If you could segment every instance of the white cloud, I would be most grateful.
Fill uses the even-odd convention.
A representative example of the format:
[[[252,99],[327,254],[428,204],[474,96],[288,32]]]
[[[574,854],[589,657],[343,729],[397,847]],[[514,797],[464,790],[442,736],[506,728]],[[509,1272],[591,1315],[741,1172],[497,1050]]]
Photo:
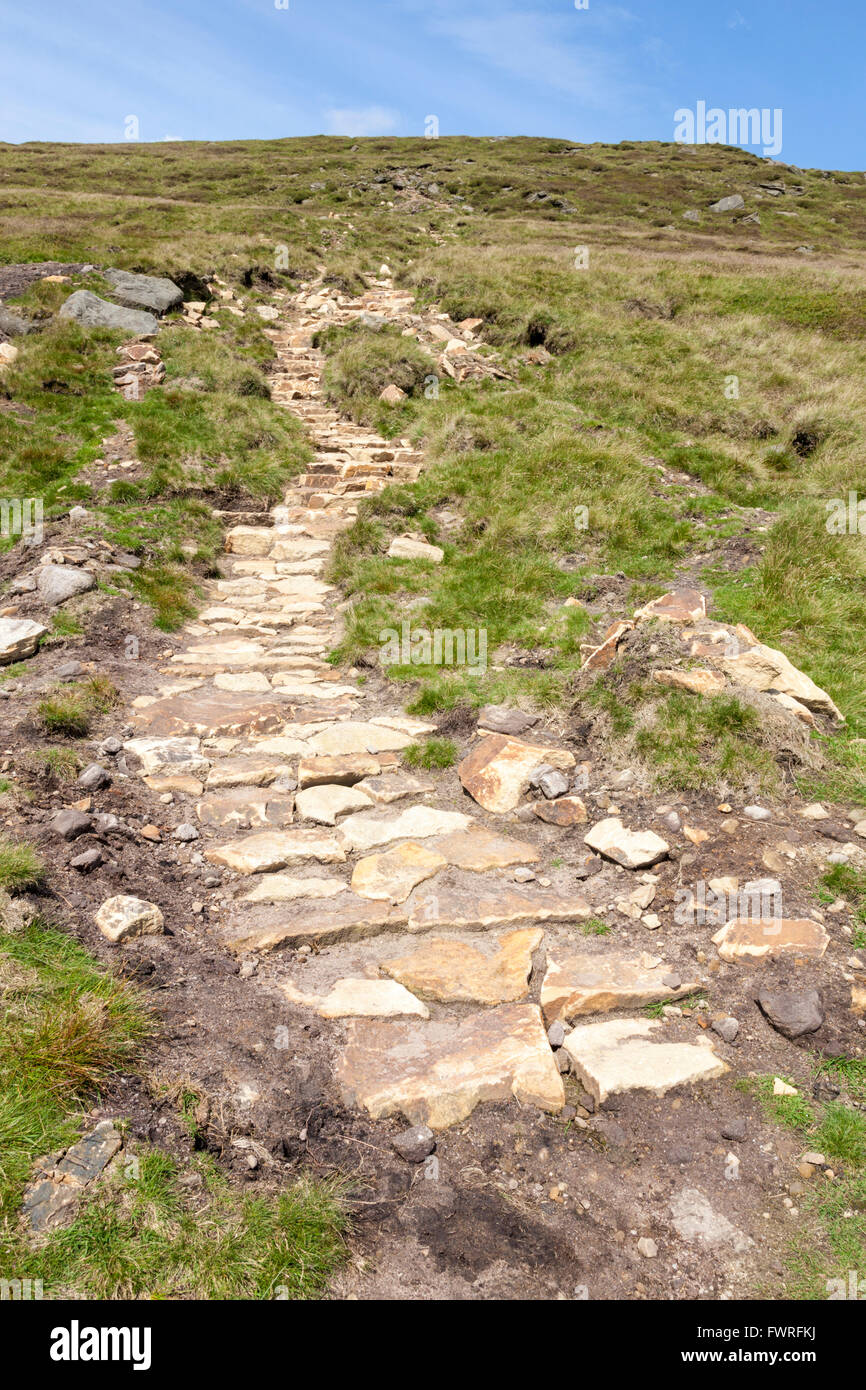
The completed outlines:
[[[331,108],[326,113],[330,134],[357,137],[391,134],[399,125],[399,115],[395,111],[381,106],[373,105],[360,108]]]

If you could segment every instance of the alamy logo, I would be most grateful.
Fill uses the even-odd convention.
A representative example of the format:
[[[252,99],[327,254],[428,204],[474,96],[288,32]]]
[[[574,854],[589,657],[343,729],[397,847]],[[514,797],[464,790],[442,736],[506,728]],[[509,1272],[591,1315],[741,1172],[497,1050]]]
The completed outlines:
[[[38,545],[42,543],[43,535],[43,503],[41,498],[11,499],[0,499],[0,537],[20,536]]]
[[[674,140],[678,143],[694,145],[711,144],[761,147],[764,157],[777,157],[781,154],[783,138],[783,110],[779,108],[740,108],[727,110],[720,108],[708,108],[706,101],[699,101],[695,109],[683,108],[676,111],[674,117],[675,123]]]
[[[33,1280],[29,1278],[8,1280],[9,1279],[0,1279],[0,1301],[41,1301],[43,1297],[43,1280]]]
[[[847,499],[831,499],[824,504],[828,514],[824,527],[830,535],[866,535],[866,500],[859,501],[857,491],[849,491]]]
[[[423,628],[413,629],[408,621],[404,621],[399,632],[395,629],[386,629],[379,632],[382,666],[406,665],[465,666],[475,672],[484,672],[487,668],[487,630],[465,630],[436,629],[432,631]]]
[[[78,1320],[73,1319],[68,1327],[57,1326],[51,1330],[50,1358],[57,1362],[83,1361],[132,1362],[134,1370],[149,1370],[151,1365],[151,1347],[152,1333],[150,1327],[81,1327]]]

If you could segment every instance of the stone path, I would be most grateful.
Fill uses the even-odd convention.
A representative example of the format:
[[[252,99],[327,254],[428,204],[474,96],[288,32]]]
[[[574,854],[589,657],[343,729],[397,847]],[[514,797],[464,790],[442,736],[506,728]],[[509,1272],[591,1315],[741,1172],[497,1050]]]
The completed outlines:
[[[581,893],[552,888],[535,845],[498,829],[502,815],[514,810],[539,764],[544,797],[568,790],[574,756],[545,742],[522,743],[495,712],[451,783],[448,805],[432,780],[401,767],[401,750],[434,727],[391,706],[375,706],[360,684],[337,676],[325,658],[340,638],[342,595],[323,578],[334,537],[354,519],[360,498],[418,475],[423,459],[406,439],[390,442],[338,416],[321,395],[322,354],[311,345],[317,327],[369,315],[405,324],[412,299],[383,277],[354,301],[318,285],[281,304],[269,333],[279,353],[273,398],[304,421],[316,453],[305,474],[269,514],[227,515],[225,577],[210,584],[206,604],[166,668],[162,688],[133,702],[134,735],[126,744],[147,784],[163,798],[190,802],[189,820],[174,831],[214,868],[213,883],[233,893],[216,929],[222,948],[241,958],[241,972],[271,982],[293,1006],[339,1022],[334,1075],[344,1100],[375,1117],[402,1114],[412,1123],[440,1127],[463,1120],[480,1101],[510,1099],[557,1114],[565,1102],[562,1074],[572,1069],[595,1100],[631,1087],[661,1094],[671,1086],[725,1072],[710,1042],[665,1041],[666,1025],[636,1019],[586,1023],[567,1033],[573,1017],[681,997],[696,985],[667,975],[662,961],[623,950],[599,955],[575,928],[591,911]],[[668,847],[656,836],[634,836],[621,850],[630,868],[651,865]],[[438,323],[426,335],[458,361],[473,328]],[[581,801],[575,795],[563,800],[569,826],[587,818]],[[617,858],[617,831],[612,822],[610,858]]]

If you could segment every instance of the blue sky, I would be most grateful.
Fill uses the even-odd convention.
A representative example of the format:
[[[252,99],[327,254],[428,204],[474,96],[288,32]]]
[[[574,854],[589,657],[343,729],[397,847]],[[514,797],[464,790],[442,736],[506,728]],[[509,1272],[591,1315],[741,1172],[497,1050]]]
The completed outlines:
[[[42,0],[37,4],[0,0],[0,141],[122,141],[127,117],[137,116],[141,140],[267,138],[324,133],[354,135],[423,135],[426,117],[437,115],[441,134],[528,134],[591,141],[673,139],[675,110],[697,106],[782,108],[784,125],[783,160],[806,167],[866,169],[862,109],[866,0],[630,0],[588,0],[587,10],[568,0]]]

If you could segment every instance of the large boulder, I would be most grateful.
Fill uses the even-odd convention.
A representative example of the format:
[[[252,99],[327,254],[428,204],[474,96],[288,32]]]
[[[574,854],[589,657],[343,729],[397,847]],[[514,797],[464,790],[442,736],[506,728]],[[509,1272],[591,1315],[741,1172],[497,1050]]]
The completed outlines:
[[[183,300],[183,291],[170,279],[139,274],[112,268],[103,271],[104,277],[113,286],[115,298],[123,305],[133,308],[140,307],[162,315],[168,310],[181,304]]]
[[[144,311],[126,308],[113,304],[86,290],[75,291],[58,310],[58,317],[76,321],[87,327],[103,327],[120,330],[132,336],[139,336],[156,333],[159,326],[157,318]]]

